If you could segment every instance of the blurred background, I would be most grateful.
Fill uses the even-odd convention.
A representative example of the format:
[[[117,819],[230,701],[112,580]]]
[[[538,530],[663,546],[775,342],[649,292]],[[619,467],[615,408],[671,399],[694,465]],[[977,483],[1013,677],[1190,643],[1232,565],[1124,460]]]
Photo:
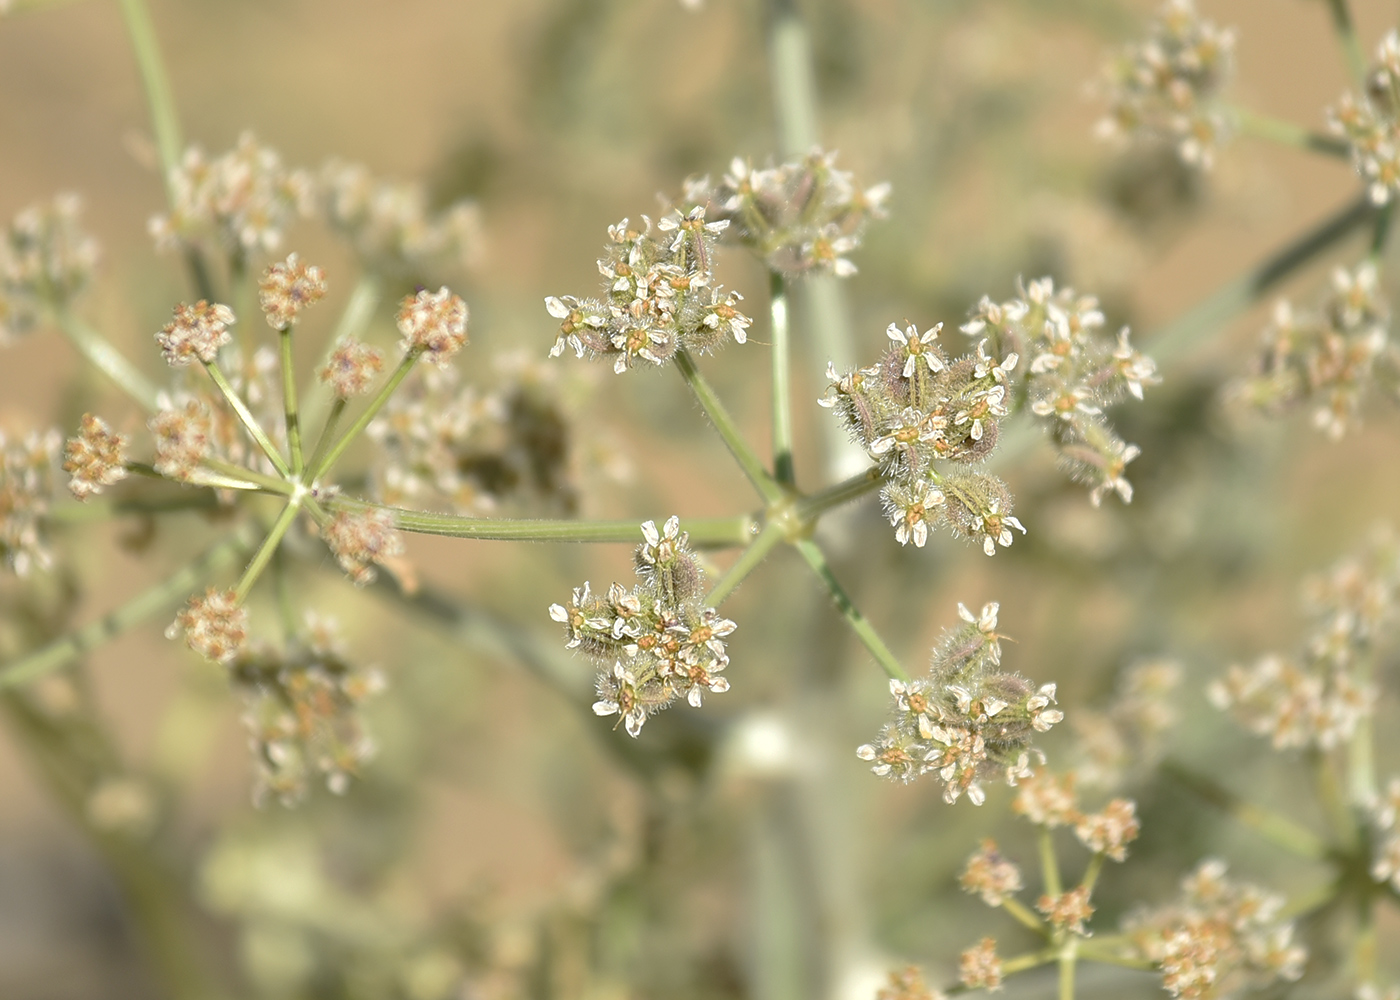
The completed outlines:
[[[313,564],[295,570],[299,600],[340,620],[358,662],[382,668],[390,686],[366,711],[380,753],[344,798],[317,789],[300,808],[254,807],[240,703],[217,670],[162,636],[163,616],[104,645],[56,696],[89,699],[134,786],[161,803],[160,872],[189,901],[202,964],[231,996],[384,998],[872,997],[889,967],[918,961],[935,984],[954,980],[957,953],[988,932],[1014,955],[1031,937],[956,888],[956,873],[984,835],[1030,867],[1034,841],[997,788],[983,807],[944,805],[935,783],[883,784],[852,753],[884,720],[887,683],[792,553],[779,550],[723,608],[735,621],[729,694],[658,715],[635,743],[591,715],[591,669],[566,655],[546,608],[581,583],[632,579],[627,546],[525,545],[416,537],[408,549],[425,582],[471,611],[449,627]],[[342,156],[389,177],[423,180],[435,205],[470,197],[480,206],[484,244],[473,269],[453,284],[473,310],[466,378],[490,386],[493,357],[515,351],[541,363],[557,332],[543,296],[593,293],[607,224],[649,213],[689,175],[721,172],[735,154],[763,162],[778,152],[762,2],[710,0],[693,12],[670,0],[151,0],[188,141],[220,154],[248,129],[298,167]],[[1091,138],[1104,104],[1088,87],[1117,45],[1142,35],[1152,5],[1111,0],[800,0],[814,55],[821,140],[862,183],[893,182],[889,220],[872,225],[844,293],[855,360],[873,361],[889,321],[958,324],[982,294],[1011,298],[1018,277],[1049,275],[1099,297],[1149,354],[1153,331],[1357,195],[1348,163],[1240,138],[1205,177],[1185,171],[1168,152],[1120,152]],[[1113,418],[1144,455],[1128,469],[1137,497],[1095,509],[1038,446],[1004,469],[1029,535],[993,558],[940,534],[923,550],[900,549],[870,498],[823,525],[839,577],[912,671],[962,603],[1000,601],[1008,667],[1056,683],[1069,720],[1044,743],[1053,763],[1067,759],[1076,709],[1107,704],[1125,667],[1163,656],[1182,665],[1171,754],[1210,769],[1228,786],[1299,808],[1273,755],[1205,703],[1203,684],[1230,663],[1297,642],[1298,580],[1357,546],[1373,521],[1398,515],[1400,424],[1383,408],[1338,444],[1312,431],[1305,418],[1247,421],[1221,407],[1221,385],[1248,369],[1272,296],[1165,367],[1163,384]],[[81,0],[0,20],[0,218],[62,190],[81,193],[104,260],[82,312],[155,377],[151,335],[188,293],[179,261],[156,253],[145,224],[164,204],[140,83],[115,2]],[[164,997],[149,964],[88,805],[68,803],[13,726],[0,734],[0,996],[20,1000]],[[549,367],[570,412],[569,469],[585,517],[724,516],[756,506],[747,486],[672,373],[642,370],[622,379],[566,360]],[[155,523],[84,526],[55,533],[63,570],[0,585],[5,617],[88,622],[170,572],[222,527],[187,513]],[[1144,819],[1141,841],[1101,882],[1099,927],[1145,902],[1164,901],[1200,857],[1224,856],[1236,872],[1287,893],[1317,878],[1150,772],[1128,785]],[[1202,0],[1202,14],[1239,32],[1236,103],[1317,129],[1348,80],[1321,0]],[[141,418],[57,336],[46,333],[0,352],[0,427],[74,426],[87,409],[132,432]],[[766,323],[759,318],[750,343],[707,360],[706,371],[763,453],[767,446]],[[823,368],[799,310],[795,346],[799,485],[822,486]],[[285,244],[328,270],[330,297],[300,329],[308,366],[355,281],[353,257],[320,228],[303,223]],[[1087,969],[1081,996],[1155,996],[1154,975]],[[1366,251],[1360,234],[1278,290],[1307,302],[1326,283],[1329,263],[1354,263]],[[720,270],[765,315],[764,269],[734,247]],[[1366,53],[1393,23],[1394,3],[1356,0],[1354,11]],[[1049,972],[1012,981],[1009,996],[1052,996]],[[10,621],[0,635],[0,660],[27,648],[28,633]],[[1088,854],[1066,844],[1063,861],[1074,872]],[[375,323],[382,343],[394,339],[388,310]]]

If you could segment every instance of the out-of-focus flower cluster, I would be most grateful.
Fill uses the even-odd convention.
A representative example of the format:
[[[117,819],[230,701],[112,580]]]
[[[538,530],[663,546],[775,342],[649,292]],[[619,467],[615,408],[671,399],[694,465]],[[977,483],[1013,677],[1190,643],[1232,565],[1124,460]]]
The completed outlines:
[[[1176,725],[1179,715],[1170,698],[1182,679],[1181,667],[1173,661],[1159,660],[1133,665],[1121,678],[1112,701],[1104,710],[1083,706],[1075,711],[1072,722],[1076,738],[1076,756],[1074,772],[1081,786],[1115,789],[1131,774],[1140,774],[1154,767],[1165,751],[1164,735]]]
[[[928,986],[920,969],[913,965],[889,972],[887,984],[881,987],[876,994],[876,1000],[945,1000],[946,995],[941,991]]]
[[[1032,413],[1039,418],[1056,444],[1063,467],[1072,477],[1090,487],[1090,500],[1097,506],[1105,495],[1115,491],[1126,503],[1132,499],[1132,486],[1124,475],[1125,466],[1140,454],[1137,446],[1124,442],[1103,417],[1104,410],[1130,396],[1141,401],[1145,387],[1160,382],[1154,360],[1131,347],[1126,326],[1113,339],[1104,332],[1105,319],[1095,296],[1077,294],[1071,287],[1057,290],[1049,277],[1030,282],[1015,299],[997,304],[985,295],[962,330],[970,336],[985,338],[993,355],[1013,353],[1027,359],[1022,391]]]
[[[0,346],[31,330],[41,322],[47,308],[64,308],[84,288],[91,277],[99,256],[98,244],[80,226],[81,202],[75,194],[60,194],[51,201],[27,207],[15,216],[0,239]]]
[[[877,741],[857,748],[857,756],[870,762],[876,775],[907,782],[932,771],[944,784],[944,800],[954,803],[964,792],[975,805],[985,801],[984,781],[1004,781],[1013,786],[1032,775],[1031,756],[1042,756],[1033,746],[1033,739],[1063,719],[1063,713],[1055,707],[1055,684],[1036,686],[1025,677],[1001,669],[1001,635],[996,631],[998,606],[989,603],[977,617],[960,604],[961,625],[945,632],[933,651],[928,675],[911,681],[890,680],[894,719],[884,727]]]
[[[572,464],[571,415],[563,408],[554,371],[511,356],[497,359],[493,376],[484,390],[462,380],[456,372],[424,369],[405,384],[368,428],[368,434],[379,446],[374,476],[375,493],[386,504],[475,515],[490,512],[503,502],[520,502],[533,507],[572,513],[577,501]]]
[[[1224,995],[1246,985],[1262,986],[1276,980],[1294,981],[1301,976],[1307,952],[1293,942],[1293,925],[1278,916],[1284,900],[1251,885],[1233,882],[1225,877],[1226,865],[1220,860],[1206,860],[1185,880],[1180,902],[1137,914],[1128,921],[1126,931],[1142,957],[1160,965],[1164,988],[1174,996],[1191,999]]]
[[[713,280],[717,235],[730,225],[727,220],[707,220],[703,205],[684,215],[674,210],[655,224],[644,215],[642,230],[631,229],[627,218],[609,228],[609,244],[597,264],[604,281],[602,299],[546,298],[548,314],[561,321],[559,338],[549,353],[556,357],[571,348],[578,357],[610,358],[619,375],[641,361],[661,366],[681,349],[702,353],[716,348],[728,340],[744,344],[751,320],[737,308],[742,297],[736,292],[725,293]]]
[[[1098,123],[1098,133],[1105,138],[1139,136],[1171,145],[1185,164],[1210,169],[1216,152],[1229,133],[1228,117],[1215,103],[1233,72],[1234,31],[1220,28],[1199,16],[1192,0],[1168,0],[1150,27],[1148,40],[1127,45],[1105,70],[1103,86],[1110,102],[1109,114]]]
[[[47,568],[51,562],[51,555],[41,535],[41,523],[48,509],[53,492],[55,466],[62,439],[60,432],[51,429],[44,431],[33,431],[21,437],[8,435],[0,429],[0,565],[23,577],[35,568]]]
[[[1231,395],[1272,414],[1305,403],[1312,407],[1313,424],[1336,440],[1359,421],[1362,402],[1374,385],[1394,395],[1400,387],[1400,349],[1388,338],[1389,312],[1374,263],[1365,262],[1352,271],[1339,268],[1333,273],[1330,291],[1315,310],[1295,310],[1287,301],[1279,301],[1264,336],[1265,346],[1252,374],[1232,387]]]
[[[421,185],[377,179],[363,166],[332,159],[318,172],[287,167],[279,154],[246,132],[232,151],[212,159],[197,147],[190,147],[169,180],[175,204],[171,212],[152,218],[149,229],[161,249],[171,250],[209,243],[237,257],[278,251],[295,219],[315,217],[350,243],[369,272],[401,280],[422,276],[456,274],[476,261],[482,241],[479,213],[474,203],[462,201],[433,212]]]
[[[270,796],[290,807],[304,798],[313,777],[322,776],[333,793],[343,794],[375,749],[361,718],[361,704],[385,688],[380,672],[355,668],[346,659],[331,622],[308,615],[306,627],[283,651],[261,646],[248,647],[229,662],[230,679],[246,700],[244,716],[256,769],[254,800],[260,803]]]
[[[890,185],[885,182],[863,190],[854,183],[852,173],[835,168],[836,153],[815,149],[800,159],[760,169],[737,156],[717,185],[708,176],[687,181],[682,194],[682,211],[702,207],[709,217],[732,223],[730,234],[758,255],[772,270],[787,276],[822,271],[846,278],[858,270],[846,256],[858,247],[867,220],[885,218]]]
[[[549,616],[566,627],[569,648],[576,648],[599,664],[598,699],[592,708],[600,716],[617,715],[629,734],[638,737],[647,717],[682,699],[698,709],[704,692],[722,693],[730,687],[722,673],[729,661],[724,640],[737,626],[703,604],[706,576],[675,516],[659,530],[651,520],[642,525],[643,543],[636,551],[636,571],[642,582],[628,591],[614,582],[605,595],[593,593],[588,583],[575,589],[568,605],[552,604]]]
[[[1137,838],[1140,828],[1136,813],[1136,804],[1130,799],[1114,798],[1098,813],[1086,813],[1080,807],[1074,774],[1057,775],[1050,770],[1042,770],[1022,781],[1013,804],[1013,810],[1034,825],[1050,830],[1063,826],[1072,827],[1075,835],[1086,848],[1119,862],[1126,860],[1126,845]]]
[[[1376,65],[1367,74],[1365,92],[1359,96],[1350,92],[1343,95],[1336,107],[1329,109],[1329,123],[1333,131],[1347,139],[1352,145],[1352,158],[1358,174],[1367,185],[1371,200],[1376,204],[1386,204],[1400,189],[1400,35],[1392,29],[1378,46]]]
[[[1275,748],[1331,748],[1350,741],[1360,720],[1373,712],[1375,693],[1368,676],[1377,648],[1391,639],[1400,599],[1400,542],[1390,528],[1378,529],[1362,555],[1347,559],[1306,585],[1304,598],[1313,624],[1295,661],[1276,655],[1265,656],[1251,667],[1235,665],[1208,687],[1209,698],[1218,708],[1229,711],[1252,733],[1270,738]]]

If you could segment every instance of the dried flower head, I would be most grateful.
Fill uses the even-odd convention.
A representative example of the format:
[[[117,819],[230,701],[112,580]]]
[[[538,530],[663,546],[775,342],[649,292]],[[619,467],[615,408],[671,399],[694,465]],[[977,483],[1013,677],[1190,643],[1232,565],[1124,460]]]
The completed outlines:
[[[258,143],[251,133],[243,133],[235,149],[211,161],[198,146],[188,148],[169,179],[173,202],[171,214],[152,217],[148,227],[160,250],[173,250],[209,237],[228,253],[273,252],[280,246],[287,228],[298,214],[307,216],[312,208],[313,179],[303,171],[286,170],[278,153]]]
[[[374,564],[389,565],[402,556],[404,549],[402,537],[394,527],[392,513],[383,509],[350,510],[342,509],[336,511],[322,529],[322,535],[342,568],[360,586],[375,580]]]
[[[179,405],[167,402],[147,423],[154,439],[156,452],[154,467],[161,475],[178,480],[188,480],[212,449],[214,428],[213,416],[205,403],[197,399],[190,399]]]
[[[41,432],[33,431],[21,438],[8,436],[0,430],[0,563],[20,577],[25,576],[34,568],[47,568],[51,563],[51,557],[40,533],[41,522],[48,509],[52,488],[53,469],[62,437],[56,429]]]
[[[1095,910],[1090,901],[1090,888],[1082,885],[1055,896],[1042,895],[1037,903],[1037,907],[1054,929],[1067,931],[1072,934],[1086,936],[1087,932],[1084,925],[1092,916]]]
[[[568,647],[580,649],[600,665],[594,711],[601,716],[617,715],[629,734],[637,737],[647,717],[682,699],[699,709],[705,692],[722,693],[730,688],[722,673],[729,664],[725,640],[737,626],[701,603],[707,578],[676,518],[671,518],[660,531],[652,521],[642,525],[643,541],[635,557],[641,583],[629,592],[614,582],[605,595],[594,594],[587,583],[575,589],[568,605],[553,604],[549,616],[566,627]]]
[[[291,253],[285,261],[272,264],[264,272],[259,283],[259,303],[270,326],[278,330],[288,329],[295,324],[301,311],[317,302],[325,295],[327,288],[322,268],[303,263],[296,253]]]
[[[1081,815],[1075,825],[1075,834],[1082,843],[1091,850],[1119,862],[1126,860],[1126,844],[1136,839],[1140,831],[1140,825],[1136,815],[1136,803],[1125,799],[1114,799],[1099,813]]]
[[[889,972],[887,985],[883,986],[876,994],[876,1000],[946,1000],[946,995],[941,991],[928,986],[920,969],[913,965]]]
[[[34,329],[41,321],[46,307],[65,307],[81,292],[91,278],[99,255],[98,244],[80,226],[81,202],[75,194],[60,194],[51,201],[30,206],[15,216],[0,238],[0,346]]]
[[[464,300],[443,287],[436,294],[423,289],[402,300],[397,318],[398,329],[403,336],[401,346],[405,353],[417,353],[439,368],[446,368],[455,354],[467,341],[466,327],[468,316],[468,307]]]
[[[363,394],[369,390],[375,377],[382,371],[384,363],[383,352],[352,337],[348,337],[339,343],[331,354],[326,365],[318,373],[320,380],[331,388],[332,392],[341,399]]]
[[[1105,137],[1137,135],[1172,144],[1183,163],[1208,169],[1213,165],[1215,152],[1228,134],[1228,119],[1215,103],[1233,71],[1234,31],[1219,28],[1199,16],[1191,0],[1169,0],[1151,26],[1148,41],[1128,45],[1105,73],[1105,87],[1112,107],[1108,116],[1099,122],[1098,133]]]
[[[180,612],[165,634],[169,640],[183,633],[188,647],[211,661],[228,664],[242,651],[247,639],[248,612],[239,604],[234,590],[221,591],[210,586],[203,596],[195,595],[190,597],[186,608]]]
[[[989,991],[999,991],[1002,987],[1002,964],[996,952],[996,941],[990,937],[984,937],[978,944],[962,952],[959,961],[959,975],[961,983],[968,989],[985,989]]]
[[[1004,899],[1020,891],[1023,887],[1020,870],[1015,864],[1001,854],[993,840],[983,839],[980,849],[970,857],[958,882],[966,892],[979,894],[989,906],[1000,906]]]
[[[963,624],[945,633],[934,649],[928,676],[910,682],[890,681],[895,720],[885,727],[878,742],[858,747],[857,756],[872,763],[875,774],[907,781],[932,771],[945,783],[944,800],[954,803],[964,792],[975,805],[985,801],[984,780],[1003,780],[1013,786],[1030,776],[1034,734],[1047,731],[1064,717],[1054,705],[1055,685],[1049,684],[1036,688],[1027,678],[1001,670],[1001,635],[996,631],[998,606],[988,603],[977,617],[960,604],[959,611]]]
[[[65,446],[63,469],[70,474],[69,489],[78,500],[86,500],[89,496],[102,492],[104,487],[113,485],[126,477],[127,437],[116,432],[101,418],[89,413],[82,416],[80,434],[68,440]]]
[[[1075,791],[1075,774],[1059,776],[1048,770],[1042,770],[1021,782],[1013,804],[1014,811],[1025,817],[1033,824],[1050,828],[1079,823],[1082,816]]]
[[[209,365],[217,359],[220,348],[229,342],[230,336],[227,327],[235,322],[234,312],[227,306],[200,300],[192,306],[182,303],[176,306],[173,319],[155,337],[165,359],[172,367],[185,367],[196,360]]]

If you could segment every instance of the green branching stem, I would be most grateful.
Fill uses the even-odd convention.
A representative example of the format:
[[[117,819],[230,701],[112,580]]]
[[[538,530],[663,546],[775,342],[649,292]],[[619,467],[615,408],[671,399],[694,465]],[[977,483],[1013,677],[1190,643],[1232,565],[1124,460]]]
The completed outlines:
[[[1080,958],[1098,963],[1146,971],[1156,970],[1158,966],[1155,962],[1139,956],[1122,953],[1114,949],[1116,940],[1094,938],[1078,942],[1078,952]]]
[[[769,521],[739,557],[705,597],[705,605],[717,608],[767,556],[773,548],[785,540],[785,532],[780,524]]]
[[[479,518],[387,507],[349,498],[338,498],[329,504],[331,510],[341,509],[354,511],[385,510],[392,516],[394,526],[402,530],[417,533],[488,540],[562,542],[640,543],[640,521],[598,521],[533,519]],[[753,517],[746,514],[732,517],[681,519],[681,529],[689,534],[691,543],[700,548],[721,548],[745,545],[752,541],[756,527]]]
[[[303,478],[308,483],[314,482],[333,466],[346,449],[352,444],[384,406],[412,370],[422,351],[415,349],[408,352],[382,388],[369,405],[320,460],[308,468]]]
[[[774,477],[777,482],[790,486],[794,483],[793,452],[793,433],[790,391],[790,378],[791,372],[788,298],[783,275],[773,270],[770,274],[770,304],[772,351],[772,433]]]
[[[1081,881],[1081,886],[1087,890],[1091,895],[1103,867],[1105,856],[1102,852],[1096,852],[1091,858],[1086,868],[1085,873]]]
[[[1035,933],[1043,935],[1049,934],[1045,924],[1028,908],[1013,897],[1005,897],[1000,905],[1012,918]]]
[[[1347,0],[1328,0],[1335,31],[1342,48],[1347,67],[1355,82],[1364,92],[1366,83],[1367,67],[1357,36]]]
[[[69,341],[82,355],[144,409],[149,412],[156,411],[158,390],[155,385],[100,333],[68,310],[62,309],[55,314],[54,321]]]
[[[826,586],[839,610],[857,637],[891,678],[906,682],[910,679],[908,674],[874,629],[872,625],[856,607],[832,572],[821,549],[811,539],[801,539],[794,544],[804,559]]]
[[[1057,897],[1063,893],[1061,877],[1051,831],[1048,827],[1041,826],[1039,830],[1038,844],[1044,885],[1046,895]]]
[[[295,484],[279,477],[268,475],[222,460],[206,457],[200,462],[203,466],[233,480],[243,480],[267,492],[290,496],[296,489]]]
[[[1226,812],[1243,825],[1253,830],[1266,840],[1296,855],[1310,860],[1319,861],[1326,859],[1330,851],[1326,842],[1305,828],[1282,816],[1276,814],[1243,799],[1214,781],[1179,762],[1169,760],[1163,764],[1163,771],[1207,802]]]
[[[252,547],[252,526],[243,526],[166,579],[149,588],[109,614],[27,655],[0,668],[0,691],[26,684],[64,666],[85,653],[178,602],[210,575],[237,562]]]
[[[800,499],[794,506],[794,516],[802,522],[815,521],[827,511],[860,498],[880,488],[884,481],[877,466],[872,467],[825,489]]]
[[[1293,147],[1343,159],[1350,158],[1352,145],[1342,138],[1313,131],[1288,121],[1261,114],[1239,107],[1231,107],[1228,112],[1235,120],[1242,134]]]
[[[1075,979],[1077,960],[1077,939],[1072,938],[1065,943],[1058,957],[1059,971],[1058,984],[1059,982],[1058,995],[1059,1000],[1074,1000],[1075,990]]]
[[[677,367],[714,427],[753,486],[766,503],[772,503],[783,498],[784,490],[768,473],[763,464],[739,431],[737,425],[709,384],[700,372],[688,352],[682,349],[674,355]]]
[[[235,589],[235,598],[240,604],[246,599],[252,587],[265,569],[276,552],[283,538],[294,522],[301,509],[303,499],[302,495],[294,495],[285,506],[245,570]]]
[[[315,450],[306,467],[310,469],[316,469],[321,467],[328,449],[335,438],[334,435],[347,404],[347,400],[343,397],[337,397],[332,404],[331,408],[316,445]]]
[[[157,149],[169,200],[174,204],[173,179],[183,151],[183,141],[172,89],[161,55],[152,20],[145,0],[119,0],[147,99]]]
[[[204,366],[210,377],[235,413],[249,435],[281,475],[290,478],[290,469],[278,450],[241,398],[228,381],[217,362],[207,362]]]
[[[300,477],[304,467],[297,401],[297,392],[293,364],[291,327],[279,330],[280,353],[283,387],[285,422],[293,477]]]

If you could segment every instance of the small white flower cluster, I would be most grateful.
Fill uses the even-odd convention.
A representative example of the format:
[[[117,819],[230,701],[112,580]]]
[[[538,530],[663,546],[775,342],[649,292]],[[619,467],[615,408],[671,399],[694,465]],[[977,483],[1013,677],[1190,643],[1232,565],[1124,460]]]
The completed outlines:
[[[716,238],[729,226],[728,220],[707,221],[703,205],[683,215],[677,210],[665,216],[655,225],[644,215],[642,230],[630,229],[627,218],[610,228],[607,254],[597,262],[605,290],[603,299],[545,298],[547,313],[561,321],[559,337],[549,354],[556,356],[571,348],[577,357],[612,358],[615,373],[621,374],[641,361],[660,366],[682,349],[703,353],[715,349],[729,339],[743,345],[751,320],[736,308],[742,297],[736,292],[726,293],[712,281]]]
[[[1122,677],[1112,702],[1104,709],[1081,708],[1074,714],[1073,725],[1076,741],[1074,774],[1084,786],[1115,789],[1131,775],[1141,774],[1156,765],[1164,752],[1164,735],[1177,724],[1179,713],[1169,699],[1182,679],[1181,665],[1169,660],[1155,660],[1133,665]]]
[[[1367,185],[1370,198],[1377,205],[1385,204],[1400,191],[1400,34],[1392,29],[1383,39],[1377,50],[1377,63],[1368,74],[1366,91],[1359,96],[1345,93],[1336,107],[1329,109],[1328,117],[1331,129],[1351,143],[1353,162],[1358,174]]]
[[[22,437],[10,437],[0,430],[0,565],[20,576],[26,576],[34,568],[46,569],[51,564],[51,555],[40,533],[41,522],[48,509],[52,494],[56,461],[63,438],[57,429],[34,431]]]
[[[770,269],[788,275],[822,271],[846,278],[858,270],[847,256],[858,247],[867,220],[885,217],[890,185],[885,182],[864,190],[853,184],[853,174],[835,168],[836,153],[814,148],[806,157],[760,170],[744,159],[736,157],[718,184],[712,184],[708,176],[686,182],[682,198],[684,206],[706,208],[712,217],[734,223],[732,234],[764,260]]]
[[[1275,749],[1315,747],[1326,750],[1349,742],[1360,721],[1374,710],[1375,693],[1372,685],[1356,676],[1357,661],[1372,655],[1378,646],[1391,638],[1391,628],[1400,609],[1400,543],[1389,528],[1378,530],[1361,557],[1346,560],[1304,587],[1314,624],[1296,662],[1276,655],[1265,656],[1251,667],[1235,665],[1207,688],[1214,706],[1231,712],[1241,724],[1257,735],[1269,737]]]
[[[80,227],[81,202],[75,194],[60,194],[51,201],[30,206],[19,212],[0,237],[0,346],[32,330],[42,321],[46,307],[65,308],[85,286],[91,277],[99,256],[98,244]]]
[[[1279,917],[1285,900],[1251,885],[1229,881],[1223,860],[1205,860],[1183,883],[1182,901],[1132,917],[1124,929],[1142,957],[1160,967],[1164,988],[1174,996],[1188,1000],[1225,995],[1247,985],[1261,987],[1275,980],[1294,981],[1301,977],[1307,951],[1293,943],[1293,925]]]
[[[1228,120],[1213,104],[1233,72],[1234,31],[1220,28],[1199,16],[1191,0],[1169,0],[1152,23],[1148,40],[1128,45],[1105,70],[1103,86],[1111,103],[1109,114],[1098,123],[1097,132],[1103,138],[1139,135],[1171,144],[1184,164],[1208,169],[1213,165],[1215,153],[1228,134]]]
[[[912,324],[903,329],[892,323],[886,330],[890,345],[877,365],[843,374],[828,367],[829,387],[819,404],[833,410],[855,439],[881,464],[883,505],[901,544],[925,545],[930,525],[940,521],[956,534],[979,541],[988,556],[1013,541],[1012,529],[1026,530],[1012,514],[1012,497],[999,478],[960,467],[940,472],[935,463],[946,461],[963,467],[984,461],[996,446],[999,420],[1007,414],[1009,376],[1020,360],[1014,352],[995,359],[980,344],[976,353],[949,360],[937,342],[942,324],[921,332]]]
[[[643,542],[636,552],[637,573],[642,582],[629,592],[615,582],[603,596],[592,593],[589,583],[575,589],[568,605],[552,604],[549,616],[566,627],[569,648],[577,648],[600,665],[594,712],[601,716],[617,715],[631,737],[638,737],[647,717],[682,699],[700,708],[704,692],[721,693],[730,688],[722,674],[729,662],[724,639],[735,630],[736,624],[703,605],[705,573],[689,547],[686,534],[680,531],[678,518],[672,516],[659,531],[652,520],[642,524]]]
[[[1070,475],[1090,487],[1090,500],[1097,506],[1106,494],[1116,492],[1125,503],[1131,501],[1133,490],[1124,473],[1125,466],[1141,453],[1137,446],[1122,441],[1103,417],[1103,410],[1130,396],[1141,401],[1145,387],[1160,382],[1154,360],[1131,347],[1126,326],[1114,339],[1104,333],[1105,317],[1095,296],[1077,294],[1071,287],[1055,289],[1053,279],[1046,277],[1029,282],[1014,299],[999,304],[984,295],[962,332],[993,344],[993,353],[1014,352],[1029,358],[1023,389],[1032,413],[1044,422]]]
[[[857,756],[872,763],[872,771],[879,776],[908,782],[931,771],[944,783],[944,800],[954,802],[964,793],[978,806],[985,800],[984,780],[1004,780],[1011,786],[1032,775],[1033,735],[1046,732],[1063,719],[1063,713],[1054,707],[1056,687],[1053,683],[1036,687],[1024,677],[1001,670],[1001,636],[996,630],[999,606],[992,603],[975,616],[963,605],[958,605],[962,624],[945,633],[933,652],[929,675],[912,681],[890,680],[895,719],[884,727],[877,742],[857,748]]]
[[[1339,267],[1333,272],[1330,290],[1313,310],[1298,310],[1284,300],[1276,304],[1272,321],[1264,333],[1265,346],[1250,376],[1235,383],[1229,394],[1265,412],[1277,414],[1304,403],[1312,407],[1312,424],[1335,441],[1359,423],[1363,401],[1376,388],[1391,396],[1400,384],[1400,348],[1389,337],[1389,310],[1375,264],[1367,261],[1350,271]]]

